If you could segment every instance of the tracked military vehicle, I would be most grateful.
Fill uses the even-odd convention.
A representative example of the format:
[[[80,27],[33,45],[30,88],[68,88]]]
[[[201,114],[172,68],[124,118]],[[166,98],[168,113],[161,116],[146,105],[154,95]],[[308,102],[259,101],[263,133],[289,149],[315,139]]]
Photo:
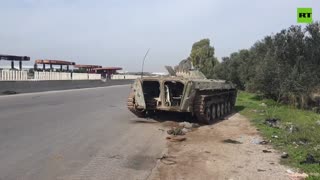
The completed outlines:
[[[166,67],[170,75],[157,77],[144,77],[136,79],[132,85],[132,89],[127,102],[128,109],[133,113],[139,117],[145,117],[150,112],[171,111],[189,113],[195,117],[201,123],[209,124],[231,113],[235,104],[237,92],[233,84],[220,80],[206,79],[204,75],[201,72],[192,70],[176,72],[172,67]]]

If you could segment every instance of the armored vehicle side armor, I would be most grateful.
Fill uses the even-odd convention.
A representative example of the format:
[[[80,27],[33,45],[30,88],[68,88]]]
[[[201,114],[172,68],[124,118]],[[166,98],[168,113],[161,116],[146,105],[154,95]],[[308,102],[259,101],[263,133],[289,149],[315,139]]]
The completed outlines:
[[[194,116],[202,123],[209,124],[226,115],[230,114],[235,104],[237,92],[234,85],[221,80],[206,79],[202,73],[198,71],[176,72],[170,67],[167,67],[170,76],[148,77],[139,78],[134,81],[127,103],[128,109],[133,113],[139,117],[144,117],[149,112],[169,111],[189,113]]]

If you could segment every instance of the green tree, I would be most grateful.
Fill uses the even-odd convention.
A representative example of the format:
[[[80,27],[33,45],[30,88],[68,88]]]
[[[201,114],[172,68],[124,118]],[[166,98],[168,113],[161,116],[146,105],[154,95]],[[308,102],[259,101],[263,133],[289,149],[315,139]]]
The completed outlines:
[[[222,62],[216,65],[213,70],[213,78],[227,80],[231,81],[230,80],[229,76],[230,72],[229,68],[230,58],[228,57],[223,57],[222,60]]]
[[[300,26],[292,26],[279,32],[274,35],[268,36],[261,40],[256,42],[250,49],[240,51],[233,53],[228,57],[223,59],[222,63],[214,67],[213,74],[214,77],[231,81],[236,84],[238,88],[250,91],[262,93],[265,96],[280,101],[293,104],[302,108],[308,107],[311,104],[317,104],[311,102],[311,97],[313,92],[319,92],[320,82],[320,26],[319,21],[306,26],[304,29]]]
[[[190,59],[194,67],[199,69],[200,71],[206,75],[206,77],[211,78],[213,77],[213,69],[215,65],[219,63],[219,62],[214,56],[214,47],[210,46],[210,40],[208,39],[203,39],[193,44],[190,56]]]

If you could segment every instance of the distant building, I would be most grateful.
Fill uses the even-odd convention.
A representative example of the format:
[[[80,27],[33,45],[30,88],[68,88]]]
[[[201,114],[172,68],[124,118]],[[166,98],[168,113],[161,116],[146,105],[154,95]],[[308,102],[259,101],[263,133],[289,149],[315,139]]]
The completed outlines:
[[[155,75],[159,75],[157,76],[162,75],[168,75],[168,73],[164,72],[153,72],[150,74]]]

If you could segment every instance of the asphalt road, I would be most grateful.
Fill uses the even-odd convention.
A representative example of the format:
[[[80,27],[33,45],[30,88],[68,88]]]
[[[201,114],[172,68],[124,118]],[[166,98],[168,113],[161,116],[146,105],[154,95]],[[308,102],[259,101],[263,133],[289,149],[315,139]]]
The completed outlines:
[[[157,123],[139,123],[135,117],[126,109],[126,101],[129,91],[129,85],[123,85],[90,89],[71,90],[55,92],[44,92],[0,97],[0,180],[23,180],[80,179],[146,179],[150,174],[156,163],[156,158],[160,157],[165,147],[165,132],[159,131]]]

